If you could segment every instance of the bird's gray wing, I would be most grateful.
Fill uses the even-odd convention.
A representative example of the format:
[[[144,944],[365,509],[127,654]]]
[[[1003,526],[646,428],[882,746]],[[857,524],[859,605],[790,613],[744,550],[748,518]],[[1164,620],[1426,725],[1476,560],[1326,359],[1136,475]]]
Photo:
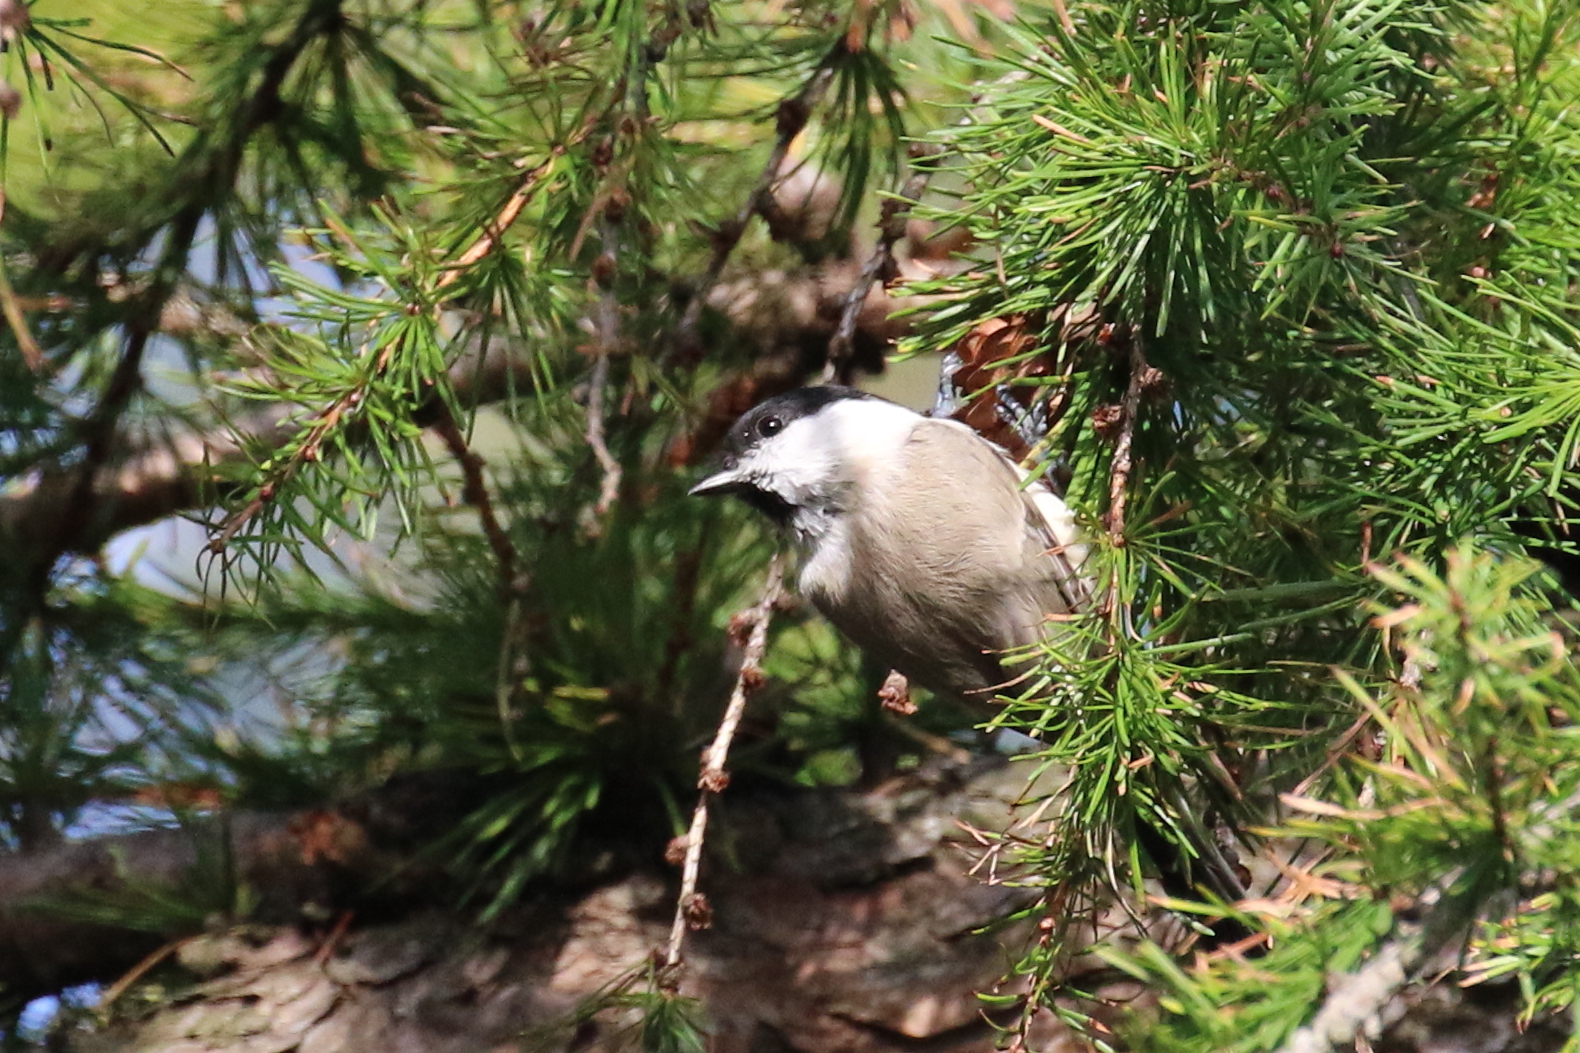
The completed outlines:
[[[1081,609],[1090,597],[1089,581],[1081,572],[1088,553],[1072,512],[1049,484],[1042,480],[1032,480],[1003,449],[981,437],[966,425],[955,421],[931,420],[913,432],[913,443],[920,435],[937,444],[970,449],[970,455],[962,459],[990,477],[996,475],[1002,483],[995,491],[1011,485],[1017,494],[1017,511],[1004,510],[1002,514],[1018,517],[1022,525],[1027,563],[1037,577],[1046,578],[1052,593],[1044,603],[1043,614],[1067,614]]]

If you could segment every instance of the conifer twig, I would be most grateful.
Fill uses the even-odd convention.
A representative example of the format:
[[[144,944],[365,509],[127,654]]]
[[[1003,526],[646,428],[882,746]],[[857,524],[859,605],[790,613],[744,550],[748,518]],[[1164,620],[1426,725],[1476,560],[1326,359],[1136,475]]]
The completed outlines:
[[[1280,1053],[1330,1053],[1333,1049],[1353,1048],[1358,1036],[1374,1029],[1384,1008],[1442,948],[1461,936],[1474,920],[1475,912],[1461,897],[1451,897],[1448,890],[1461,873],[1456,871],[1431,884],[1417,902],[1435,900],[1422,923],[1398,927],[1395,936],[1381,946],[1360,968],[1342,977],[1328,979],[1328,993],[1309,1024],[1297,1030],[1281,1048]]]
[[[612,507],[618,496],[623,474],[620,462],[610,453],[605,436],[605,393],[608,383],[610,357],[618,340],[619,312],[611,274],[610,285],[602,291],[598,308],[598,343],[588,389],[585,438],[603,472],[599,498],[593,509],[593,515],[599,519]],[[606,244],[617,245],[617,240],[610,236]]]
[[[468,267],[480,260],[493,250],[530,200],[542,176],[550,167],[550,161],[545,161],[526,172],[517,187],[496,216],[484,229],[480,237],[459,256],[439,279],[437,289],[443,290],[458,280]],[[564,152],[564,146],[555,146],[554,155]]]
[[[762,660],[766,651],[769,625],[774,608],[782,594],[782,555],[776,554],[770,563],[765,587],[757,604],[732,618],[730,632],[742,643],[743,653],[734,688],[713,740],[704,753],[698,783],[700,793],[684,845],[681,886],[663,963],[671,971],[680,964],[686,931],[708,927],[711,919],[707,899],[696,891],[711,799],[726,788],[730,778],[724,766],[733,737],[743,716],[746,701],[763,682]]]
[[[594,508],[594,515],[600,517],[612,507],[618,496],[623,474],[621,466],[609,451],[604,434],[604,395],[608,380],[609,362],[608,352],[598,354],[591,379],[588,404],[586,438],[603,471],[599,500]]]
[[[829,344],[823,378],[825,384],[838,380],[851,354],[854,336],[862,310],[873,283],[893,266],[893,249],[905,232],[907,219],[926,188],[932,174],[932,167],[919,163],[937,154],[937,149],[919,145],[912,150],[913,171],[898,196],[885,199],[881,208],[878,242],[846,296],[838,325]]]
[[[141,959],[100,995],[97,1005],[97,1009],[106,1009],[110,1006],[135,983],[171,955],[193,941],[197,937],[189,936],[170,940]]]
[[[484,459],[471,449],[447,403],[441,399],[438,404],[438,418],[433,427],[461,468],[463,476],[462,497],[477,511],[485,536],[497,562],[503,591],[512,594],[520,592],[522,585],[517,579],[518,555],[513,543],[497,517],[491,495],[483,475]]]
[[[1133,442],[1144,378],[1148,368],[1138,335],[1133,337],[1130,358],[1130,376],[1120,409],[1120,427],[1111,464],[1109,494],[1109,505],[1106,524],[1110,543],[1117,547],[1124,546],[1129,479],[1133,468]]]
[[[713,251],[708,267],[692,292],[677,330],[677,347],[683,355],[694,354],[698,346],[698,327],[707,296],[720,277],[729,258],[739,243],[752,218],[763,209],[773,189],[782,178],[781,170],[791,144],[804,129],[813,111],[821,100],[833,78],[836,58],[845,52],[846,45],[842,37],[825,56],[796,95],[783,100],[778,108],[776,141],[752,189],[733,218],[720,228],[715,238]]]
[[[11,329],[28,368],[37,374],[44,368],[44,355],[28,325],[24,312],[11,284],[2,259],[0,259],[0,305],[7,323]],[[0,218],[4,218],[4,190],[0,188]]]
[[[593,280],[600,288],[596,320],[596,345],[594,366],[589,380],[585,438],[603,472],[599,498],[592,510],[594,520],[601,519],[617,500],[623,475],[621,464],[609,451],[605,434],[605,393],[608,383],[610,356],[617,350],[620,334],[620,307],[617,286],[623,244],[622,229],[624,205],[617,205],[613,194],[600,205],[599,225],[603,251],[593,267]],[[638,128],[647,121],[649,114],[646,86],[653,59],[650,45],[642,48],[627,78],[622,107]]]
[[[1116,548],[1124,547],[1129,482],[1133,467],[1133,443],[1144,379],[1148,368],[1138,335],[1133,335],[1130,355],[1130,376],[1119,410],[1119,428],[1110,470],[1109,502],[1105,524],[1110,545]],[[1119,608],[1120,575],[1114,572],[1110,577],[1105,613],[1111,617]]]

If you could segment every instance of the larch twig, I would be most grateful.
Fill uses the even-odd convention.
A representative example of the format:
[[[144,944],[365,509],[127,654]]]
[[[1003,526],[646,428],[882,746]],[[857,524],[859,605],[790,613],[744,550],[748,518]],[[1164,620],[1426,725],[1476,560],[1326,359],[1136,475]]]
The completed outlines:
[[[766,650],[772,611],[782,595],[783,558],[778,554],[771,560],[763,592],[756,605],[737,614],[731,625],[732,633],[744,638],[742,657],[734,688],[714,738],[704,754],[698,782],[699,796],[685,841],[681,886],[664,959],[664,968],[674,970],[681,962],[686,931],[708,927],[709,911],[706,899],[697,889],[710,801],[727,787],[729,779],[725,766],[730,746],[742,718],[747,701],[764,680],[761,664]]]
[[[502,588],[507,594],[521,591],[517,581],[518,555],[513,543],[497,517],[491,495],[483,475],[484,459],[471,449],[447,403],[440,399],[435,430],[461,468],[463,477],[463,497],[477,512],[486,538],[498,565]]]
[[[823,378],[825,384],[838,380],[851,355],[854,336],[863,306],[874,282],[893,265],[893,249],[905,233],[907,219],[924,192],[932,174],[932,167],[921,163],[935,155],[936,150],[920,147],[912,151],[913,171],[898,196],[885,199],[881,211],[878,242],[845,298],[839,322],[829,344]]]
[[[833,78],[836,58],[845,51],[845,42],[841,38],[819,64],[797,94],[782,101],[778,109],[776,142],[753,187],[733,218],[716,235],[709,265],[693,290],[677,329],[677,346],[682,354],[692,354],[698,347],[698,327],[708,294],[717,282],[752,218],[762,210],[773,189],[782,178],[781,170],[791,144],[804,129],[812,113],[821,100]]]

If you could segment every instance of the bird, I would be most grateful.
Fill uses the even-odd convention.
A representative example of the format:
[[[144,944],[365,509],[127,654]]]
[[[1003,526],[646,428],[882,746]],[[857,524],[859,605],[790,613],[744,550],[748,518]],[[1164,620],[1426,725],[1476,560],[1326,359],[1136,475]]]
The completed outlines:
[[[726,435],[721,468],[691,488],[693,496],[735,496],[766,516],[788,536],[798,556],[797,589],[841,632],[874,659],[936,693],[983,708],[1034,666],[1030,649],[1045,638],[1051,618],[1076,612],[1086,600],[1089,586],[1080,569],[1087,555],[1072,510],[1048,487],[1032,480],[1000,449],[960,422],[932,417],[855,388],[828,385],[795,389],[761,403],[741,417]]]
[[[1051,638],[1058,623],[1081,611],[1090,601],[1091,583],[1083,569],[1089,554],[1074,512],[1046,483],[1031,479],[1004,451],[959,421],[929,417],[860,389],[824,384],[795,389],[762,402],[735,421],[724,439],[720,468],[690,488],[692,496],[735,497],[764,515],[788,538],[798,557],[797,588],[848,640],[910,681],[982,712],[996,712],[995,699],[1007,696],[1035,700],[1046,684],[1033,678],[1039,663],[1036,645]],[[1171,894],[1191,893],[1198,882],[1188,859],[1157,830],[1140,823],[1134,832]],[[1191,847],[1208,888],[1230,902],[1246,895],[1234,867],[1206,836],[1195,836]],[[1214,929],[1217,941],[1241,939],[1248,930],[1227,918]]]

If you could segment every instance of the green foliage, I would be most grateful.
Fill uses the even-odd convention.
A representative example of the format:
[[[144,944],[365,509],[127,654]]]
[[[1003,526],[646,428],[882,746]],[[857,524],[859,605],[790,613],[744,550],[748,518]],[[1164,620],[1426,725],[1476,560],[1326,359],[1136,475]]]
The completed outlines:
[[[166,781],[197,779],[237,807],[289,807],[357,792],[403,770],[464,772],[478,796],[441,851],[473,904],[494,914],[547,881],[589,874],[602,846],[655,859],[695,792],[695,755],[730,686],[729,617],[758,579],[768,543],[740,512],[687,500],[683,479],[741,401],[820,367],[816,335],[733,331],[715,283],[826,282],[900,171],[907,135],[938,147],[926,217],[972,233],[964,259],[932,267],[905,351],[962,351],[990,325],[1029,336],[1012,361],[971,363],[1024,390],[1047,425],[1034,469],[1060,478],[1087,534],[1093,603],[1027,658],[1035,669],[1000,721],[1040,738],[1039,763],[1072,771],[1021,862],[1075,916],[1158,866],[1148,829],[1192,856],[1224,825],[1267,825],[1280,795],[1304,817],[1284,826],[1328,846],[1311,895],[1265,896],[1231,909],[1273,937],[1266,956],[1181,965],[1157,947],[1100,952],[1165,994],[1158,1016],[1132,1022],[1145,1048],[1268,1049],[1305,1022],[1331,973],[1354,969],[1402,931],[1391,905],[1433,893],[1479,922],[1469,976],[1519,980],[1532,1013],[1570,1005],[1575,961],[1570,743],[1577,699],[1563,596],[1521,553],[1573,559],[1579,441],[1580,7],[1570,2],[1105,0],[1021,9],[1012,25],[957,4],[560,2],[534,8],[417,0],[271,0],[209,11],[154,50],[40,11],[5,60],[20,84],[45,52],[71,91],[23,101],[40,143],[64,129],[36,172],[12,150],[0,337],[0,539],[14,555],[0,569],[0,820],[10,842],[42,845],[96,805]],[[870,697],[877,677],[821,624],[783,616],[733,766],[787,783],[843,783],[884,773],[896,731]],[[92,558],[134,514],[100,490],[196,443],[212,462],[170,507],[204,507],[203,605],[131,587]],[[817,222],[796,231],[792,207],[753,197],[779,154],[833,188]],[[691,1006],[654,993],[641,1043],[671,1053],[698,1047]],[[1076,944],[1048,938],[1019,963],[1049,1004]],[[253,676],[279,696],[278,727],[243,719]],[[142,905],[160,931],[198,923],[166,892]],[[98,73],[97,51],[147,63],[147,80]],[[940,733],[964,722],[939,707],[922,718]],[[10,326],[29,325],[41,363]]]
[[[191,649],[197,637],[169,616],[176,605],[164,596],[130,584],[81,579],[19,635],[7,677],[0,684],[0,704],[7,716],[0,728],[0,814],[12,845],[40,848],[59,838],[59,828],[73,824],[86,806],[125,799],[150,782],[189,775],[191,745],[207,738],[222,701],[204,674],[199,652]]]
[[[1467,945],[1467,983],[1516,978],[1526,995],[1528,1016],[1571,1005],[1576,944],[1572,801],[1580,790],[1575,720],[1580,716],[1580,675],[1571,658],[1574,641],[1569,626],[1554,627],[1540,595],[1529,588],[1533,565],[1460,548],[1449,551],[1442,574],[1411,558],[1374,572],[1399,606],[1379,605],[1375,626],[1394,639],[1412,672],[1375,696],[1340,674],[1384,744],[1381,755],[1345,757],[1324,800],[1291,796],[1283,836],[1328,846],[1307,874],[1303,892],[1244,905],[1265,917],[1271,948],[1263,957],[1212,956],[1184,970],[1153,945],[1131,955],[1107,951],[1108,960],[1165,991],[1158,1018],[1133,1020],[1137,1040],[1148,1048],[1175,1050],[1260,1050],[1280,1047],[1331,988],[1331,976],[1355,971],[1389,947],[1409,946],[1410,913],[1424,896],[1439,923],[1446,914],[1449,944],[1469,937],[1471,917],[1483,918]]]
[[[1361,702],[1403,674],[1399,650],[1360,622],[1380,586],[1420,592],[1454,541],[1509,554],[1540,538],[1554,555],[1572,550],[1565,518],[1577,492],[1573,381],[1576,218],[1570,159],[1580,139],[1573,106],[1580,10],[1570,4],[1094,3],[1023,23],[963,121],[935,132],[953,176],[935,219],[969,228],[983,247],[972,269],[922,286],[944,302],[921,319],[911,350],[956,346],[990,322],[1038,337],[1030,384],[1048,391],[1047,464],[1069,477],[1068,498],[1088,524],[1094,609],[1066,626],[1040,657],[1054,705],[1018,704],[1006,720],[1043,738],[1045,760],[1073,768],[1049,837],[1025,857],[1068,898],[1140,881],[1148,859],[1138,830],[1151,827],[1196,855],[1218,821],[1260,823],[1271,798],[1330,766],[1359,716],[1401,751],[1411,739]],[[1511,741],[1513,713],[1488,709],[1489,724],[1445,723],[1473,771],[1399,758],[1464,812],[1454,840],[1434,809],[1366,825],[1344,855],[1396,870],[1370,880],[1416,892],[1440,873],[1474,863],[1454,892],[1477,904],[1529,871],[1486,838],[1499,808],[1493,786],[1563,802],[1564,788],[1521,778],[1516,755],[1545,771],[1568,734],[1528,711],[1519,725],[1544,734]],[[1200,1029],[1189,1048],[1267,1048],[1300,1023],[1324,969],[1346,968],[1373,944],[1342,934],[1324,946],[1308,933],[1299,948],[1279,947],[1231,982],[1215,971],[1174,1008]],[[1496,694],[1537,700],[1571,674],[1566,656],[1549,670],[1514,662]],[[1448,592],[1509,597],[1510,581],[1472,584],[1463,575],[1528,575],[1469,558],[1447,567]],[[1515,606],[1543,625],[1563,603],[1533,581]],[[1025,967],[1050,978],[1074,948],[1056,944]],[[1365,574],[1367,561],[1399,553],[1411,579]],[[1254,1003],[1274,972],[1304,994]],[[1404,842],[1373,844],[1406,823],[1422,824]],[[1339,924],[1324,914],[1311,933]]]

